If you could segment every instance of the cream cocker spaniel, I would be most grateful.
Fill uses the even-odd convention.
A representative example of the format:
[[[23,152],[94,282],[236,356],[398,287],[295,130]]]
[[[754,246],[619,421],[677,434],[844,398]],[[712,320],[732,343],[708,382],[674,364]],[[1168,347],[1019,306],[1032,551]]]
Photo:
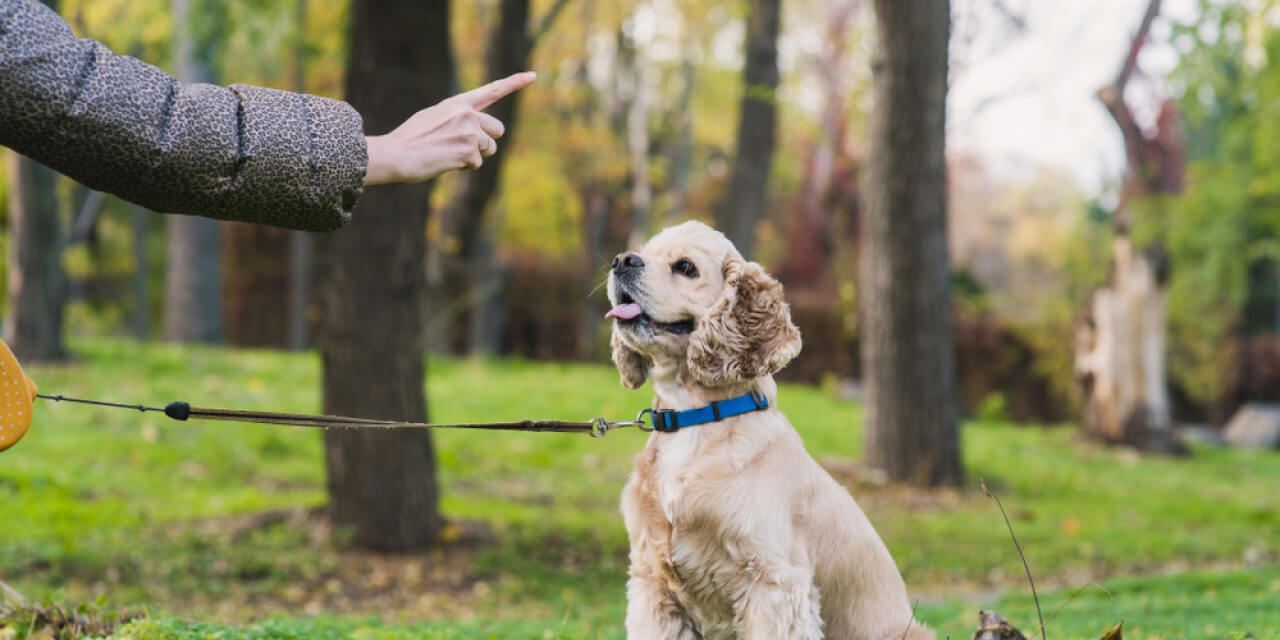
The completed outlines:
[[[637,389],[652,377],[655,410],[690,410],[741,397],[764,398],[768,407],[668,432],[652,433],[623,492],[622,509],[631,544],[626,625],[629,640],[672,639],[933,640],[934,634],[914,619],[904,583],[887,549],[849,493],[808,455],[798,434],[777,407],[777,387],[772,376],[801,351],[801,338],[790,317],[780,284],[755,263],[745,261],[726,236],[700,223],[689,222],[663,230],[638,251],[615,258],[608,282],[614,360],[626,388]]]

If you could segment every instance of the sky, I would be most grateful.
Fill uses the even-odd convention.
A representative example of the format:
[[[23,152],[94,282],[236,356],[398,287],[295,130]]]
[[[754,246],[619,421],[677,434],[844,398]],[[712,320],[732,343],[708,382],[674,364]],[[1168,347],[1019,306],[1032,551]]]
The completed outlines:
[[[996,0],[952,0],[955,15],[953,73],[949,99],[949,145],[953,151],[978,155],[995,177],[1016,177],[1041,164],[1065,169],[1088,194],[1097,194],[1122,175],[1124,164],[1122,141],[1117,128],[1093,94],[1114,79],[1148,0],[1069,0],[1061,3],[1044,0],[1003,0],[1003,4],[1025,16],[1025,28],[1018,30],[991,8]],[[1196,0],[1163,0],[1161,16],[1153,25],[1152,39],[1139,59],[1139,69],[1150,77],[1131,79],[1127,96],[1137,112],[1145,106],[1147,116],[1154,117],[1152,108],[1166,93],[1159,79],[1176,65],[1177,55],[1168,41],[1170,19],[1189,23],[1196,15]]]

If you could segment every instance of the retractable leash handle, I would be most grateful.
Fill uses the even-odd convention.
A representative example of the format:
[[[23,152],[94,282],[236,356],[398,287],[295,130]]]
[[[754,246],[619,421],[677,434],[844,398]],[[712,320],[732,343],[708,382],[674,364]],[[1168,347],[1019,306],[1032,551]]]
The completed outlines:
[[[33,416],[33,404],[38,391],[34,381],[24,373],[16,357],[5,343],[0,339],[0,451],[4,451],[15,444],[28,432]]]

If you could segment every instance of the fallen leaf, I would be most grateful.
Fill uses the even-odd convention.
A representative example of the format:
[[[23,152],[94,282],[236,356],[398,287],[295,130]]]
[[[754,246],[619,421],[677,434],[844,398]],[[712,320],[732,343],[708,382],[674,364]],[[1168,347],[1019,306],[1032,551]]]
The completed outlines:
[[[1123,620],[1122,620],[1102,635],[1100,640],[1122,640],[1122,630]]]
[[[1067,518],[1061,522],[1061,529],[1064,534],[1070,536],[1075,535],[1078,531],[1080,527],[1080,521],[1076,518]]]

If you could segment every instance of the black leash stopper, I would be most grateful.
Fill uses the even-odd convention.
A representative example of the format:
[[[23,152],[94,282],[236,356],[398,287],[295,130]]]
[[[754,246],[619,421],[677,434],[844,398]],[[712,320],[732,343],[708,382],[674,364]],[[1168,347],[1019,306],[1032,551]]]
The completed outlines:
[[[186,421],[190,415],[190,405],[186,402],[176,401],[170,403],[165,407],[164,412],[170,418],[181,421]]]

